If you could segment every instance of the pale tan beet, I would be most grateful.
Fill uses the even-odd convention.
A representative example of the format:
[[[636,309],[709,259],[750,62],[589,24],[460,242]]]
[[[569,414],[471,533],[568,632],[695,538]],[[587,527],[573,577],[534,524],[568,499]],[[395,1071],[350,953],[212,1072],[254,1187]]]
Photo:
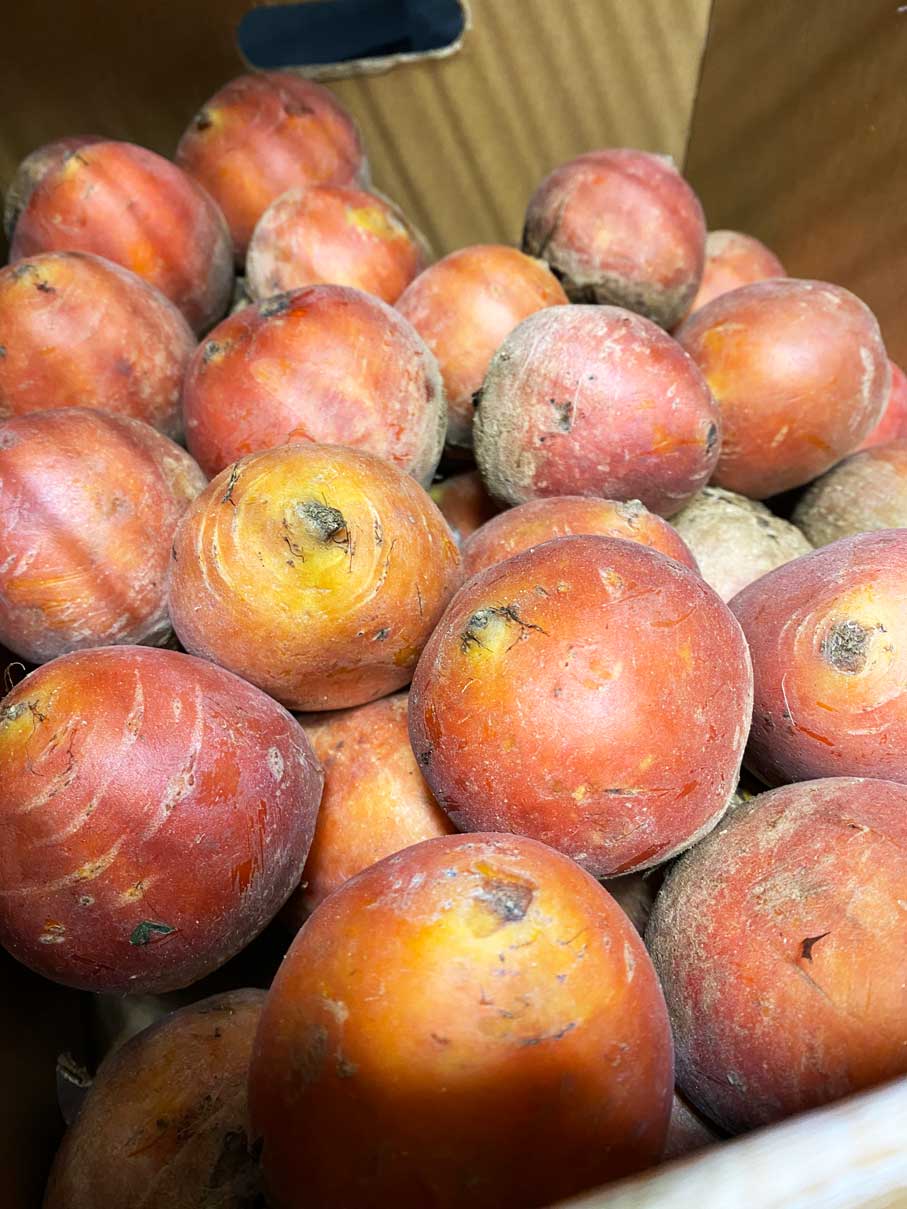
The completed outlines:
[[[281,918],[296,932],[315,908],[349,879],[377,861],[415,843],[456,830],[435,801],[421,773],[410,745],[407,722],[407,693],[399,693],[365,705],[332,713],[300,715],[299,719],[325,772],[325,784],[316,829],[299,890],[289,900]]]
[[[907,438],[880,445],[875,445],[852,455],[834,467],[810,486],[795,508],[793,519],[816,547],[863,532],[881,529],[907,528]]]
[[[246,279],[244,276],[237,276],[234,281],[233,292],[229,309],[227,314],[232,315],[254,303],[248,291]]]
[[[494,498],[515,505],[539,497],[582,495],[618,500],[639,499],[650,510],[666,517],[678,511],[709,479],[718,459],[721,442],[721,415],[697,365],[672,338],[648,319],[619,307],[575,305],[547,307],[526,319],[505,340],[493,358],[481,392],[473,430],[476,459],[485,484]]]
[[[718,485],[759,500],[804,485],[856,449],[882,418],[890,392],[890,369],[878,322],[866,304],[845,288],[824,282],[789,278],[758,282],[720,295],[689,317],[675,333],[676,339],[699,365],[722,415],[723,441],[712,481]]]
[[[548,261],[572,301],[614,304],[634,310],[667,328],[673,327],[688,310],[702,277],[706,233],[703,213],[698,198],[668,157],[627,148],[591,151],[560,166],[544,179],[529,201],[523,235],[523,250]]]
[[[542,543],[559,537],[586,534],[614,537],[641,543],[698,570],[695,560],[683,541],[667,521],[648,511],[640,501],[619,502],[580,496],[562,496],[529,501],[502,513],[488,521],[463,544],[464,571],[468,576]]]
[[[44,1199],[44,1209],[249,1209],[262,1203],[257,1164],[246,1133],[246,1081],[255,1032],[265,997],[264,991],[240,990],[207,999],[173,1013],[129,1040],[102,1064],[76,1119],[66,1135],[55,1160]]]
[[[757,281],[786,276],[784,266],[773,252],[757,239],[744,233],[730,230],[716,230],[708,233],[705,246],[705,265],[700,286],[690,308],[691,314],[721,294]]]
[[[776,516],[764,504],[718,487],[710,486],[703,489],[671,522],[694,556],[703,577],[726,602],[747,585],[773,569],[811,551],[813,547],[797,526]]]
[[[40,146],[30,153],[20,162],[6,191],[3,209],[3,231],[9,241],[12,237],[16,223],[32,192],[47,172],[63,161],[67,155],[83,146],[104,141],[100,136],[84,135],[65,137]]]

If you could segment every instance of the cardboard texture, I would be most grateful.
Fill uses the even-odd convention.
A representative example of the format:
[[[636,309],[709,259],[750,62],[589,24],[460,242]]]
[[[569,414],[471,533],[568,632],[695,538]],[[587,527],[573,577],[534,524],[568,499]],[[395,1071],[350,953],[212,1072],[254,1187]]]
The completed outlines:
[[[682,162],[708,20],[710,0],[471,0],[461,47],[449,56],[404,61],[377,74],[330,80],[330,85],[361,123],[377,186],[397,201],[426,234],[439,254],[469,243],[519,240],[526,201],[541,177],[561,161],[594,147],[621,144],[669,153]],[[0,183],[4,188],[19,161],[33,148],[61,135],[84,132],[135,141],[169,156],[194,112],[221,84],[246,69],[235,42],[236,25],[252,6],[248,0],[149,0],[133,6],[106,0],[33,0],[9,6],[4,15],[4,61],[0,79],[0,111],[7,115],[0,137]]]
[[[791,274],[838,282],[862,297],[879,317],[890,356],[907,365],[907,178],[907,7],[896,0],[761,0],[716,0],[696,106],[686,172],[702,199],[711,226],[741,229],[757,235],[777,252]]]

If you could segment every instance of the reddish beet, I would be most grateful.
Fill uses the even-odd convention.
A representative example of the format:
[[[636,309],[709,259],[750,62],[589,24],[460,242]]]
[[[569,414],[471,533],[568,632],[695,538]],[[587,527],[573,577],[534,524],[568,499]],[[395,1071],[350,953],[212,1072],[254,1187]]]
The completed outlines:
[[[188,985],[224,963],[262,930],[298,883],[312,836],[323,777],[301,726],[274,701],[247,683],[210,663],[177,652],[120,646],[69,655],[43,666],[15,687],[0,706],[0,817],[6,841],[0,848],[0,942],[20,961],[51,979],[92,991],[162,991]]]
[[[300,887],[288,903],[282,918],[295,932],[320,903],[358,873],[386,856],[424,840],[453,832],[454,827],[431,795],[412,752],[407,725],[407,694],[401,693],[352,709],[298,717],[325,772],[325,785],[317,826]]]
[[[411,322],[438,360],[448,400],[448,444],[459,449],[471,449],[474,399],[482,384],[492,357],[506,337],[523,319],[545,307],[566,304],[569,299],[544,263],[504,245],[479,245],[455,251],[424,271],[405,291],[396,308]]]
[[[857,448],[857,452],[863,450],[907,437],[907,376],[899,366],[889,360],[891,383],[887,404],[880,420]]]
[[[226,312],[233,284],[229,237],[223,215],[207,193],[174,164],[149,150],[128,143],[107,141],[80,148],[47,171],[33,191],[16,225],[11,248],[11,261],[50,251],[80,251],[93,253],[126,267],[155,286],[179,308],[195,331],[206,330]]]
[[[839,777],[786,786],[734,809],[719,829],[676,863],[657,899],[646,937],[668,1001],[677,1050],[677,1084],[696,1106],[731,1133],[766,1125],[907,1073],[907,984],[903,975],[907,922],[903,891],[907,882],[907,787],[885,781]]]
[[[638,500],[625,503],[577,496],[565,496],[531,501],[502,513],[487,522],[463,544],[464,572],[469,576],[542,543],[559,537],[583,534],[594,534],[639,542],[698,570],[695,560],[681,537],[665,520],[649,512]]]
[[[903,604],[907,590],[907,528],[864,533],[832,543],[781,567],[749,585],[730,602],[745,634],[752,654],[755,682],[754,716],[746,757],[747,767],[767,783],[778,784],[821,777],[854,775],[907,781],[907,617]]]
[[[171,635],[166,603],[166,577],[175,528],[186,508],[205,485],[203,473],[184,450],[140,421],[82,409],[38,412],[6,421],[0,432],[0,640],[32,663],[44,662],[69,651],[115,643],[163,644]]]
[[[677,339],[697,362],[722,412],[723,444],[713,480],[718,486],[760,500],[806,483],[852,452],[877,424],[884,408],[890,386],[888,364],[877,321],[867,306],[847,290],[827,283],[794,279],[780,279],[747,285],[718,297],[690,317],[677,332]]]
[[[590,152],[562,165],[543,180],[529,202],[523,236],[524,251],[549,261],[572,301],[614,304],[633,310],[670,329],[686,314],[699,285],[703,270],[706,230],[700,201],[667,157],[624,148]]]
[[[233,79],[206,102],[181,138],[175,156],[177,163],[204,186],[219,204],[228,221],[238,262],[243,261],[254,227],[268,206],[289,189],[317,183],[368,186],[368,167],[354,120],[325,87],[288,72],[262,72]]]
[[[393,203],[379,195],[350,187],[319,185],[288,191],[270,205],[256,225],[247,256],[245,271],[251,296],[257,300],[313,284],[338,284],[360,289],[392,305],[426,263],[430,253],[424,239]]]
[[[377,454],[427,485],[431,480],[443,446],[446,407],[437,364],[417,333],[394,309],[362,291],[338,286],[311,286],[240,310],[221,323],[197,351],[185,379],[183,402],[188,447],[207,474],[214,475],[240,457],[296,440],[345,445]]]
[[[652,511],[667,517],[680,509],[707,481],[719,457],[720,414],[699,369],[670,336],[647,319],[616,307],[571,306],[549,308],[526,319],[505,341],[494,358],[484,383],[474,428],[476,460],[492,496],[513,505],[543,496],[590,495],[615,500],[639,499]]]
[[[744,638],[730,611],[692,569],[634,541],[578,535],[553,540],[474,575],[454,597],[420,657],[410,693],[410,730],[413,747],[432,792],[461,830],[515,831],[559,848],[599,877],[635,871],[662,863],[713,827],[729,804],[736,783],[751,715],[752,677]]]
[[[478,471],[470,471],[455,475],[433,485],[430,489],[430,494],[450,527],[456,542],[460,544],[488,520],[499,513],[501,507],[487,494]]]
[[[142,278],[105,259],[78,252],[53,252],[18,261],[0,272],[0,419],[40,410],[82,406],[143,420],[173,438],[181,434],[180,394],[183,377],[196,343],[190,328],[176,307]]]
[[[786,276],[784,266],[771,250],[754,237],[732,230],[717,230],[708,233],[705,246],[705,264],[701,284],[690,308],[691,314],[719,295],[757,281]]]

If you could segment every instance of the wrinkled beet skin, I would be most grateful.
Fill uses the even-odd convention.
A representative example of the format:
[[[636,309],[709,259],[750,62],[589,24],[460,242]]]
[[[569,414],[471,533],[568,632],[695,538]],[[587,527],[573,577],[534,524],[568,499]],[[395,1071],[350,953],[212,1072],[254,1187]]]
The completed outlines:
[[[805,484],[853,451],[876,425],[884,409],[890,386],[888,362],[877,321],[864,303],[842,287],[814,281],[780,279],[752,284],[719,296],[689,318],[676,333],[677,340],[698,364],[722,412],[723,441],[713,483],[758,500]]]
[[[895,362],[889,361],[891,383],[887,404],[879,422],[856,449],[860,451],[895,440],[907,438],[907,376]]]
[[[213,476],[240,457],[294,441],[309,440],[322,444],[340,444],[378,454],[424,483],[430,483],[443,446],[446,406],[437,364],[417,333],[390,306],[358,290],[337,286],[311,286],[245,308],[222,322],[198,348],[189,367],[182,393],[188,447],[206,473]]]
[[[425,268],[429,257],[427,244],[398,208],[387,199],[372,192],[340,186],[315,185],[286,192],[269,206],[256,226],[246,260],[245,273],[252,299],[258,300],[313,284],[336,284],[359,289],[393,305],[412,280]]]
[[[21,161],[5,194],[3,212],[3,232],[11,242],[16,223],[33,190],[47,172],[62,162],[68,155],[81,147],[104,141],[100,136],[83,135],[65,137],[43,145],[34,150]]]
[[[183,377],[196,344],[192,331],[176,307],[142,278],[107,260],[84,253],[52,252],[21,260],[0,272],[0,420],[37,410],[87,406],[144,421],[176,440],[182,432],[180,397]]]
[[[498,834],[431,839],[372,866],[323,903],[298,935],[269,992],[255,1044],[250,1073],[252,1136],[262,1138],[265,1180],[276,1207],[298,1209],[304,1206],[421,1209],[428,1204],[445,1209],[534,1209],[656,1162],[664,1142],[673,1091],[671,1044],[663,1000],[647,954],[633,927],[607,893],[571,861],[532,841]]]
[[[171,635],[166,598],[166,580],[174,531],[188,504],[205,488],[205,476],[184,450],[141,421],[84,409],[34,412],[0,424],[0,547],[5,555],[0,567],[0,640],[28,661],[40,664],[70,651],[116,643],[163,644]]]
[[[753,724],[746,755],[746,766],[769,785],[829,776],[868,776],[907,782],[907,621],[903,605],[907,581],[907,529],[870,532],[838,541],[775,570],[744,589],[730,603],[751,649],[755,681]]]
[[[208,194],[174,164],[151,151],[129,143],[109,141],[81,147],[45,173],[18,219],[11,245],[10,262],[52,251],[84,251],[124,266],[156,287],[178,307],[194,331],[205,331],[227,311],[233,284],[229,237],[223,215]]]
[[[237,263],[242,263],[256,223],[271,203],[289,189],[319,183],[368,187],[368,166],[356,125],[338,100],[323,86],[290,73],[263,72],[234,78],[209,99],[182,136],[175,153],[176,162],[212,195],[228,221]]]
[[[784,266],[771,250],[754,237],[736,231],[718,230],[709,232],[705,246],[705,264],[700,287],[690,307],[690,315],[722,294],[758,281],[786,276]]]
[[[468,471],[448,478],[432,485],[429,493],[447,522],[458,545],[462,545],[464,541],[482,525],[500,512],[500,506],[487,494],[478,471]]]
[[[410,733],[414,751],[432,791],[460,830],[508,831],[532,836],[566,853],[597,876],[610,876],[658,865],[713,827],[728,805],[735,786],[750,720],[752,680],[744,638],[728,609],[694,571],[639,544],[613,538],[578,536],[551,541],[477,574],[457,593],[421,655],[410,693]]]
[[[225,963],[265,927],[298,883],[312,837],[324,777],[302,729],[276,702],[220,668],[178,652],[119,646],[69,655],[44,666],[16,686],[0,707],[0,811],[8,841],[0,849],[0,940],[13,956],[46,977],[87,991],[158,992],[188,985]]]
[[[504,512],[488,521],[463,544],[464,571],[467,577],[525,551],[538,544],[561,537],[586,534],[620,538],[641,543],[698,571],[696,562],[683,540],[665,520],[649,512],[637,501],[626,503],[575,496],[565,496],[531,501]]]
[[[411,322],[438,360],[448,400],[448,445],[462,449],[471,449],[475,401],[493,356],[507,336],[524,319],[547,306],[564,305],[569,301],[563,289],[545,263],[504,245],[477,245],[457,250],[428,268],[407,288],[396,308]]]
[[[401,693],[353,709],[324,714],[305,714],[298,717],[325,772],[325,785],[316,830],[300,886],[283,911],[282,920],[296,932],[320,903],[356,874],[386,856],[424,840],[451,833],[456,830],[431,795],[410,746],[407,722],[407,694]]]
[[[163,1209],[247,1209],[263,1203],[259,1177],[247,1136],[247,1077],[252,1044],[265,997],[263,990],[240,990],[208,998],[173,1013],[135,1037],[101,1066],[76,1120],[68,1132],[54,1162],[42,1209],[120,1209],[147,1203],[149,1188],[153,1188],[153,1203]]]
[[[507,338],[492,361],[483,388],[474,426],[476,458],[488,490],[496,498],[515,505],[537,497],[579,494],[618,500],[638,499],[653,512],[670,517],[707,483],[718,458],[721,440],[721,415],[697,366],[667,334],[645,318],[617,307],[570,306],[548,308],[528,318]]]
[[[424,489],[384,459],[349,448],[306,444],[289,445],[247,457],[219,475],[190,507],[175,536],[169,593],[173,626],[185,648],[232,669],[296,711],[348,708],[386,695],[408,684],[419,653],[461,578],[460,556],[448,527]],[[332,527],[317,530],[319,509]]]
[[[878,780],[834,778],[783,787],[736,808],[716,832],[679,860],[659,894],[646,937],[668,1001],[677,1049],[678,1085],[697,1107],[732,1133],[760,1127],[907,1073],[907,996],[903,976],[907,918],[902,903],[907,876],[907,788]]]
[[[698,198],[667,157],[625,148],[588,152],[560,166],[542,181],[529,203],[523,234],[523,250],[546,260],[562,282],[571,301],[618,305],[634,310],[669,330],[687,313],[703,273],[706,232],[702,208]]]

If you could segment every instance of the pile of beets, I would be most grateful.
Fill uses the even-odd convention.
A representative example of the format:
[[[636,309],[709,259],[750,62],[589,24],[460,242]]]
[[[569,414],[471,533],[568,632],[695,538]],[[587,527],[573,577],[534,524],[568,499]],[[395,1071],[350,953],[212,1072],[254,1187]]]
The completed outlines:
[[[907,1072],[907,387],[866,304],[839,285],[793,278],[757,239],[706,227],[698,198],[666,157],[628,149],[592,151],[552,171],[529,200],[521,247],[474,245],[435,261],[425,239],[393,202],[374,190],[355,123],[325,88],[287,73],[233,80],[194,117],[171,161],[136,145],[80,135],[40,148],[22,163],[6,199],[10,262],[0,273],[0,629],[7,694],[0,707],[0,944],[39,975],[82,991],[106,1038],[90,1060],[62,1064],[70,1126],[51,1173],[45,1209],[533,1209]]]

